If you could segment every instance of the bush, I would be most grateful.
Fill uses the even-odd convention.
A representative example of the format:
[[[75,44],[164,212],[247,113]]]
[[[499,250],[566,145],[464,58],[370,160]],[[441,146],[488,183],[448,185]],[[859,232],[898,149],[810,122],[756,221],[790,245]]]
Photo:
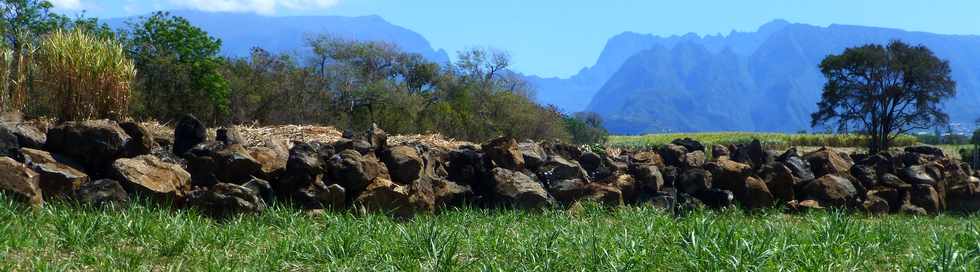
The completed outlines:
[[[135,66],[127,56],[120,43],[112,39],[95,37],[80,30],[68,31],[58,30],[46,37],[38,49],[37,65],[38,69],[36,84],[37,90],[35,103],[50,114],[61,120],[73,120],[99,118],[118,118],[126,115],[130,95],[130,88],[136,74]]]

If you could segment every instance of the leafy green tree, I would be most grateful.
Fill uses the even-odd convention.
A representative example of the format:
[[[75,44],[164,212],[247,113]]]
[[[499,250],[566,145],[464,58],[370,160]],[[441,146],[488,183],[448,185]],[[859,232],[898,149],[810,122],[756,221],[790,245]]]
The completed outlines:
[[[812,114],[812,126],[835,124],[839,131],[863,131],[871,137],[867,148],[873,153],[888,149],[892,141],[900,135],[918,129],[924,129],[948,123],[948,117],[939,106],[941,102],[956,95],[955,82],[951,79],[949,63],[936,57],[926,46],[912,46],[900,41],[894,41],[886,46],[873,44],[847,49],[842,54],[829,56],[822,61],[820,68],[827,80],[823,90],[822,99],[818,104],[818,111]]]
[[[135,62],[140,73],[137,80],[139,105],[134,105],[142,115],[167,120],[172,120],[185,113],[191,113],[211,124],[221,122],[229,110],[229,88],[228,83],[220,72],[222,60],[218,55],[221,47],[221,41],[211,36],[185,19],[165,12],[158,12],[148,17],[141,17],[138,21],[129,23],[130,29],[126,34],[129,44],[129,53]]]

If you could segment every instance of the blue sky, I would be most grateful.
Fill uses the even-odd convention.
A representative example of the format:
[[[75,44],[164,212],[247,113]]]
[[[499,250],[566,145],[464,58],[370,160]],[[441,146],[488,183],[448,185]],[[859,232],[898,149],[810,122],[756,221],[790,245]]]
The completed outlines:
[[[704,34],[726,34],[733,30],[750,31],[774,19],[825,26],[833,23],[888,27],[948,34],[980,34],[980,1],[974,0],[648,0],[503,0],[481,1],[459,0],[52,0],[64,14],[84,10],[88,16],[107,18],[144,14],[154,10],[189,9],[212,11],[250,12],[273,16],[316,15],[379,15],[393,23],[421,33],[436,47],[452,52],[475,46],[488,46],[505,50],[512,54],[515,69],[520,72],[549,76],[568,76],[594,63],[608,38],[625,31],[663,35],[693,33]]]

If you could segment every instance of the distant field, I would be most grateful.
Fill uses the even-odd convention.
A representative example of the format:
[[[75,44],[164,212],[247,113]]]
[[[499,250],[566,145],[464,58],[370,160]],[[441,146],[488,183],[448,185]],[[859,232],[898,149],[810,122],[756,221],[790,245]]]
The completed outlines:
[[[834,212],[820,212],[803,215],[785,215],[778,211],[747,214],[737,209],[716,212],[705,211],[677,217],[647,206],[607,209],[592,204],[570,211],[560,209],[534,213],[510,210],[466,209],[419,217],[403,223],[381,215],[356,216],[344,212],[313,216],[291,208],[276,206],[262,215],[248,216],[226,222],[216,222],[189,211],[175,211],[141,203],[119,211],[102,211],[55,204],[33,211],[0,199],[0,271],[56,271],[67,270],[100,271],[338,271],[359,270],[370,271],[980,271],[980,217],[937,216],[927,217],[846,215]]]
[[[867,142],[867,137],[859,135],[821,134],[795,134],[773,133],[729,132],[713,132],[711,133],[679,133],[651,134],[639,136],[610,136],[608,144],[613,147],[632,148],[643,148],[661,146],[679,138],[691,138],[699,141],[709,146],[715,144],[727,145],[732,144],[747,144],[756,139],[760,140],[766,147],[776,149],[783,149],[795,146],[812,147],[826,146],[833,147],[864,147]],[[899,136],[895,141],[895,146],[906,146],[913,145],[918,142],[914,136]]]

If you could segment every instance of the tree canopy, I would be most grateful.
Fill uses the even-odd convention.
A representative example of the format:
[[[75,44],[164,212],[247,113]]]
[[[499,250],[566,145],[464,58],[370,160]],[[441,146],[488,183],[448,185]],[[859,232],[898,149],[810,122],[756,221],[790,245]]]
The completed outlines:
[[[820,65],[821,71],[827,79],[817,111],[811,115],[811,126],[826,125],[836,126],[839,131],[858,131],[870,135],[869,151],[873,153],[887,149],[896,137],[914,130],[934,127],[948,123],[949,118],[941,109],[941,102],[956,95],[955,82],[951,79],[949,63],[936,57],[931,50],[921,45],[913,46],[900,41],[894,41],[886,46],[872,44],[846,49],[842,54],[827,56]]]

